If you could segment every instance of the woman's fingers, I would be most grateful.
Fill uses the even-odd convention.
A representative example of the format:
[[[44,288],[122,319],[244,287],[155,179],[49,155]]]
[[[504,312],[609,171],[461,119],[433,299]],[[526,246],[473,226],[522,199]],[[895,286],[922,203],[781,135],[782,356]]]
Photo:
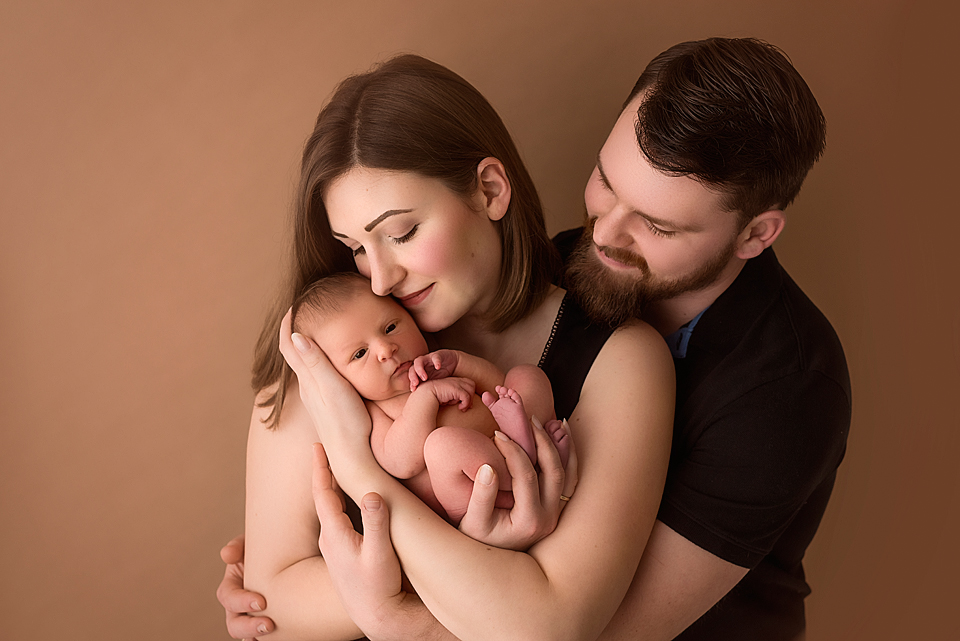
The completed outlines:
[[[279,349],[290,367],[296,372],[302,370],[302,362],[298,351],[295,347],[292,341],[291,327],[292,319],[292,307],[286,313],[282,319],[279,334]]]
[[[496,501],[498,494],[498,481],[496,473],[490,465],[484,464],[478,471],[475,477],[473,490],[468,505],[467,511],[459,525],[459,530],[472,538],[492,544],[487,538],[496,525],[496,518],[494,514]]]
[[[568,500],[572,498],[579,480],[578,473],[578,461],[575,444],[571,428],[567,420],[563,419],[563,428],[567,435],[567,441],[569,449],[568,460],[565,469],[564,481],[562,493]],[[561,507],[566,506],[566,500]]]
[[[540,468],[538,501],[549,515],[559,514],[561,498],[560,497],[564,488],[565,474],[559,453],[553,441],[536,417],[532,417],[533,429],[537,450],[538,464]]]
[[[516,524],[520,520],[536,519],[538,512],[542,510],[539,482],[537,472],[526,453],[518,444],[500,431],[494,441],[504,458],[512,480],[512,490],[514,497],[515,506],[512,512],[512,519]],[[542,456],[539,451],[545,447],[538,439],[537,443],[538,459]],[[533,429],[535,434],[539,430]]]

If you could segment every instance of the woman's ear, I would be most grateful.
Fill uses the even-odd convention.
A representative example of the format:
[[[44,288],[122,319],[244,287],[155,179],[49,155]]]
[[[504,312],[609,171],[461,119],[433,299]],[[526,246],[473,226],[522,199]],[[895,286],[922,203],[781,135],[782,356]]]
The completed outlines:
[[[484,159],[478,164],[477,171],[479,187],[479,192],[478,196],[482,196],[481,207],[490,220],[500,220],[506,213],[510,203],[511,195],[511,186],[503,165],[497,158],[489,157]]]
[[[747,225],[738,237],[736,255],[739,258],[746,260],[757,256],[774,242],[781,232],[785,224],[785,216],[783,210],[768,210],[753,218]]]

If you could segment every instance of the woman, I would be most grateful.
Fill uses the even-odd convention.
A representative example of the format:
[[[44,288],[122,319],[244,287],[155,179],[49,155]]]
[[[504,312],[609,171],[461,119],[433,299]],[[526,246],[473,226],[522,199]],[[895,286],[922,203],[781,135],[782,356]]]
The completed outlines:
[[[648,325],[632,324],[611,333],[587,327],[575,303],[551,283],[557,259],[545,231],[539,200],[506,129],[490,105],[469,84],[445,68],[415,56],[402,56],[342,83],[320,115],[304,154],[295,232],[294,268],[274,319],[313,279],[352,267],[369,278],[375,294],[394,296],[438,345],[477,354],[505,370],[522,363],[541,364],[554,386],[558,417],[567,416],[575,438],[579,483],[558,524],[561,501],[573,493],[574,474],[566,481],[548,437],[537,432],[542,494],[532,467],[515,443],[498,441],[515,479],[516,504],[511,514],[467,515],[458,533],[375,464],[369,445],[370,422],[358,395],[333,370],[313,343],[290,333],[288,321],[270,323],[261,336],[253,383],[259,391],[248,442],[246,586],[263,594],[277,629],[272,638],[352,639],[359,636],[409,638],[428,629],[460,638],[590,638],[598,636],[615,612],[634,575],[655,518],[667,465],[673,406],[673,368],[661,338]],[[322,449],[343,491],[364,504],[381,500],[390,510],[390,535],[396,554],[383,550],[371,569],[319,556],[317,510],[326,519],[337,517],[327,501],[331,484]],[[402,591],[397,556],[416,594]],[[311,495],[311,474],[317,466],[318,504]],[[278,323],[283,357],[275,351]],[[324,447],[314,455],[311,446],[319,437]],[[298,375],[291,378],[284,356]],[[320,540],[328,551],[338,543]]]

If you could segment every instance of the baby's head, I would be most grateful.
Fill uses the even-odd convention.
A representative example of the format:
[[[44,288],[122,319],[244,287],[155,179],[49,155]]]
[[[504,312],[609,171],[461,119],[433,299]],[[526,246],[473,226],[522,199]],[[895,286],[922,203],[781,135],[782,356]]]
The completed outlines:
[[[407,311],[392,298],[376,296],[371,290],[369,281],[358,273],[344,272],[325,277],[312,284],[295,302],[292,309],[292,330],[311,338],[322,349],[338,372],[366,399],[379,402],[410,391],[410,386],[407,372],[413,359],[428,352],[426,341]]]

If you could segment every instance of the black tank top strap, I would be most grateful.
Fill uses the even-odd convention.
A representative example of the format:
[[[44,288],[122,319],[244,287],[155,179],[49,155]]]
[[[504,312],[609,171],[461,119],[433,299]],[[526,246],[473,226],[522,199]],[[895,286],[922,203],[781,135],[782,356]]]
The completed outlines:
[[[539,363],[539,367],[547,374],[553,389],[555,410],[557,418],[568,418],[578,403],[584,381],[598,353],[614,330],[606,326],[593,323],[568,291],[561,304],[555,322]]]

